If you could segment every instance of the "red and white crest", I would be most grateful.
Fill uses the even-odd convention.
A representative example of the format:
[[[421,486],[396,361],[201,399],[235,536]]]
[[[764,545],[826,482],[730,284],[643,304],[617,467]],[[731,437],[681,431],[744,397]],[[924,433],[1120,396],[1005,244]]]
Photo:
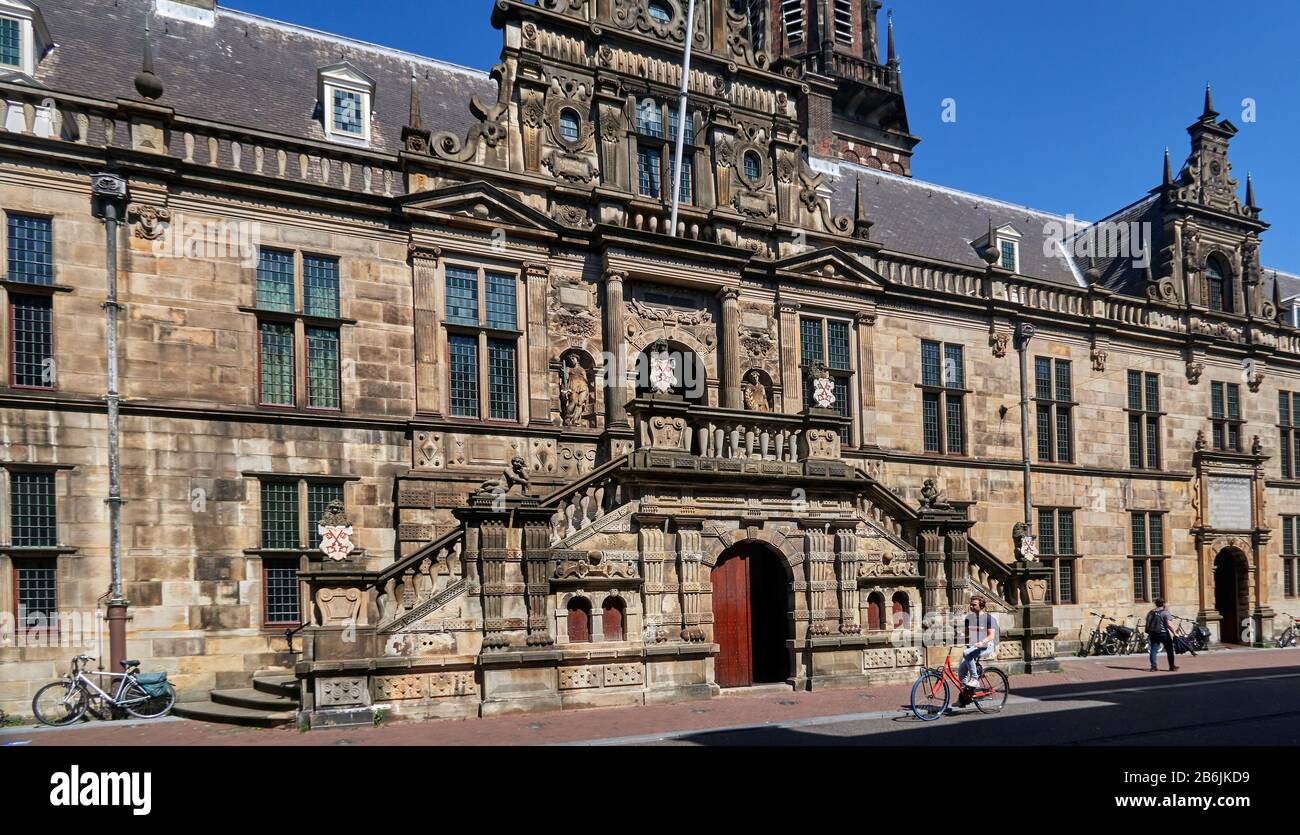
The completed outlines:
[[[834,390],[834,381],[829,377],[815,379],[813,385],[813,393],[814,399],[818,407],[825,409],[833,407],[836,401]]]
[[[320,548],[327,558],[340,561],[345,559],[351,554],[355,547],[351,540],[354,528],[350,525],[326,525],[322,524],[317,527],[321,539]]]
[[[1035,537],[1031,536],[1025,536],[1021,541],[1021,556],[1026,561],[1037,561],[1039,552]]]
[[[661,394],[666,394],[679,384],[676,372],[676,364],[672,356],[666,352],[656,352],[650,356],[650,384],[653,390]]]

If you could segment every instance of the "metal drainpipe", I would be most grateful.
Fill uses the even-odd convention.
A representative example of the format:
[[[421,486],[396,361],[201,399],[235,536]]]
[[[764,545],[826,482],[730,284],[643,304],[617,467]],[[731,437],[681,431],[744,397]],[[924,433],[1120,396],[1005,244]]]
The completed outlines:
[[[1028,349],[1029,344],[1036,332],[1036,327],[1029,323],[1019,323],[1016,333],[1016,348],[1019,354],[1022,460],[1023,466],[1024,520],[1026,527],[1026,535],[1032,536],[1034,531],[1032,508],[1031,481],[1031,465],[1029,431]]]
[[[110,671],[119,671],[126,656],[126,626],[128,603],[122,591],[121,548],[121,506],[119,448],[118,337],[117,256],[118,223],[127,195],[127,182],[116,174],[96,174],[92,179],[93,212],[105,222],[107,296],[103,306],[106,312],[107,374],[106,388],[109,482],[107,501],[109,512],[111,583],[107,611],[110,651]]]

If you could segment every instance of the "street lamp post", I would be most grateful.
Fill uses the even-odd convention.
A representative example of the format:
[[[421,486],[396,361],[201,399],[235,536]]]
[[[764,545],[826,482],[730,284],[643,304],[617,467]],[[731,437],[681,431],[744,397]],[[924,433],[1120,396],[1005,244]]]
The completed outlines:
[[[1036,328],[1032,323],[1018,323],[1015,335],[1016,346],[1019,356],[1019,371],[1022,457],[1023,473],[1024,523],[1026,527],[1025,535],[1032,536],[1034,529],[1032,514],[1031,475],[1031,465],[1029,431],[1028,347],[1030,342],[1036,333]]]
[[[100,173],[92,177],[92,212],[105,222],[107,296],[105,301],[107,370],[106,389],[109,479],[107,502],[109,511],[111,584],[107,609],[110,651],[110,670],[118,670],[126,656],[126,626],[128,602],[122,592],[121,546],[121,504],[119,448],[118,335],[119,304],[117,294],[117,249],[118,227],[126,202],[128,191],[126,180],[112,173]]]

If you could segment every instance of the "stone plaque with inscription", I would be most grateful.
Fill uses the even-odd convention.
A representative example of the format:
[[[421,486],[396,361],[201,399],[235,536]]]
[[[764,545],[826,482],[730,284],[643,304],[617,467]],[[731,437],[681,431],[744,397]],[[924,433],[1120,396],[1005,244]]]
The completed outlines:
[[[1252,499],[1252,484],[1250,478],[1228,477],[1213,477],[1208,478],[1209,527],[1220,530],[1250,530],[1253,526]]]

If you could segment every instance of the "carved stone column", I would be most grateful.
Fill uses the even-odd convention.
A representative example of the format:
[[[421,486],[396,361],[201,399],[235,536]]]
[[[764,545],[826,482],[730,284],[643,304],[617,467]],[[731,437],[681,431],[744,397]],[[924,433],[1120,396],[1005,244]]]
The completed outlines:
[[[412,243],[408,249],[413,273],[414,335],[416,366],[416,411],[421,414],[442,417],[442,385],[443,375],[441,359],[439,318],[441,289],[438,279],[438,260],[442,252],[437,246],[422,246]]]
[[[957,612],[964,611],[969,601],[970,589],[968,531],[960,529],[950,529],[947,533],[949,552],[948,597],[953,610]]]
[[[860,634],[858,575],[859,570],[858,553],[858,538],[856,530],[852,528],[842,528],[836,532],[837,581],[839,592],[840,624],[840,634]]]
[[[743,408],[741,385],[741,360],[739,291],[733,288],[725,288],[718,293],[722,303],[722,334],[720,339],[722,351],[721,380],[722,408],[739,410]]]
[[[664,620],[665,614],[673,608],[666,593],[672,573],[672,554],[665,548],[666,534],[664,528],[665,517],[639,515],[635,518],[639,526],[638,535],[640,556],[643,570],[642,603],[644,615],[644,643],[659,643],[669,640],[671,634]]]
[[[605,382],[606,392],[606,428],[627,427],[627,416],[625,406],[628,398],[627,384],[628,360],[626,356],[624,320],[625,315],[624,296],[624,281],[627,273],[619,270],[607,269],[605,273],[604,347],[606,354]]]
[[[550,510],[534,510],[524,515],[524,562],[528,633],[526,641],[528,646],[549,646],[555,642],[551,632],[552,619],[547,607],[550,594],[549,576],[551,564],[550,535]]]
[[[859,312],[855,318],[855,326],[857,338],[857,383],[859,407],[860,447],[875,447],[875,422],[876,400],[874,368],[873,329],[876,319],[876,312]]]
[[[924,578],[924,615],[932,615],[944,611],[947,605],[947,595],[945,571],[945,549],[944,536],[939,525],[927,525],[919,532],[921,558]]]
[[[788,414],[797,414],[802,411],[803,381],[800,365],[801,361],[799,342],[799,304],[792,302],[778,302],[781,377],[783,389],[782,411]]]
[[[682,626],[680,637],[685,642],[703,642],[711,633],[711,628],[707,633],[704,625],[712,623],[712,613],[704,611],[702,592],[706,586],[702,561],[702,531],[700,525],[687,523],[679,524],[677,534],[677,562]]]
[[[529,423],[548,425],[552,424],[549,370],[549,337],[547,329],[547,285],[549,273],[548,265],[537,262],[524,263],[523,271],[526,284],[526,322],[529,394]]]
[[[482,580],[481,589],[485,636],[483,646],[485,650],[505,648],[509,645],[506,599],[509,587],[519,582],[518,565],[511,566],[511,553],[507,544],[507,529],[504,519],[485,519],[478,525],[480,541],[479,558]]]

